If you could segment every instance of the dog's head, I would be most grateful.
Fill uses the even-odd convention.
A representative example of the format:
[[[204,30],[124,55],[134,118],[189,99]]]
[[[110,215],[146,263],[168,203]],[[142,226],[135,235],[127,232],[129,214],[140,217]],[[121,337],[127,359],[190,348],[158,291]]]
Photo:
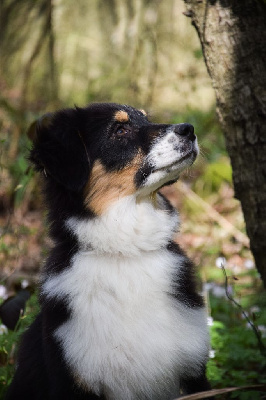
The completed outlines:
[[[186,123],[173,125],[161,124],[156,124],[149,122],[144,112],[126,105],[104,103],[93,104],[85,108],[66,109],[52,114],[47,114],[31,126],[29,133],[33,141],[33,146],[30,157],[37,170],[43,171],[50,183],[64,190],[77,196],[82,196],[84,207],[98,215],[103,213],[111,203],[122,197],[130,195],[146,196],[163,186],[177,180],[182,170],[192,164],[197,156],[198,150],[197,140],[192,125]]]

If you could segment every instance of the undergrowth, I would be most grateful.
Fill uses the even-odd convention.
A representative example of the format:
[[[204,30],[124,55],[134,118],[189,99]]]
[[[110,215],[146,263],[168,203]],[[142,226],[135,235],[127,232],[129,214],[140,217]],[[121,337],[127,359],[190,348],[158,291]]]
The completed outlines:
[[[2,330],[0,336],[0,399],[2,400],[11,381],[14,374],[16,358],[17,351],[21,336],[26,329],[33,321],[38,312],[39,308],[38,302],[36,294],[33,294],[28,301],[24,315],[20,319],[14,331],[8,330]]]
[[[240,311],[225,298],[219,299],[210,295],[210,304],[213,321],[211,324],[211,357],[208,363],[207,372],[208,377],[213,387],[218,388],[263,384],[266,384],[266,354],[261,352],[258,341],[250,325]],[[262,337],[261,340],[266,344],[265,336],[266,316],[266,310],[263,308],[266,300],[266,295],[262,293],[255,300],[251,301],[247,310],[250,320],[255,323]],[[263,398],[261,391],[241,391],[234,392],[229,395],[217,397],[222,399],[225,398],[245,400],[258,400]]]

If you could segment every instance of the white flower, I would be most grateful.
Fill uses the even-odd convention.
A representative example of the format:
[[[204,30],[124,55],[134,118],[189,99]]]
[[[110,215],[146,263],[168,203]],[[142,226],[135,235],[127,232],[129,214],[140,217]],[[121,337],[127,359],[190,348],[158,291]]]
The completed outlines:
[[[250,308],[250,312],[255,313],[259,313],[261,311],[259,307],[258,306],[254,306]]]
[[[212,293],[215,297],[220,298],[225,297],[226,295],[224,287],[223,287],[216,285],[214,288],[213,286]]]
[[[24,289],[28,287],[29,285],[29,281],[25,279],[23,279],[21,283],[22,290],[23,289]]]
[[[266,326],[262,325],[259,325],[258,328],[261,333],[262,337],[265,338],[266,336]]]
[[[220,268],[225,267],[226,263],[226,261],[225,257],[221,257],[223,256],[219,257],[218,257],[215,262],[216,266],[216,267]]]
[[[215,358],[215,350],[211,349],[209,352],[209,357],[211,358]]]
[[[253,269],[255,265],[254,264],[253,260],[249,259],[245,260],[244,264],[245,268],[249,269]]]
[[[208,326],[212,326],[213,324],[213,318],[210,316],[208,316],[207,319],[207,324]]]
[[[7,291],[5,286],[4,285],[0,285],[0,298],[5,299],[7,298]]]
[[[212,282],[205,282],[203,285],[203,291],[207,291],[208,292],[214,287],[214,283]]]
[[[0,335],[7,334],[8,332],[8,328],[3,324],[1,324],[0,327]]]

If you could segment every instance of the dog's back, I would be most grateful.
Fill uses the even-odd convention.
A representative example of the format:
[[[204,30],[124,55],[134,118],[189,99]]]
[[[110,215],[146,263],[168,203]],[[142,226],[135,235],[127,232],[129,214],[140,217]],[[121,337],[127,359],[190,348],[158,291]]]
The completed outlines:
[[[96,104],[84,109],[65,110],[45,117],[31,128],[35,142],[30,157],[37,170],[44,172],[45,194],[49,212],[50,231],[55,244],[44,268],[41,285],[41,313],[26,333],[20,351],[17,370],[7,398],[11,400],[20,398],[43,399],[170,400],[178,396],[180,391],[187,393],[209,389],[205,376],[205,366],[208,356],[208,336],[205,311],[202,299],[196,292],[192,264],[173,240],[178,227],[178,215],[165,198],[157,192],[159,188],[177,180],[182,170],[193,163],[198,153],[197,141],[190,124],[162,125],[150,123],[142,112],[127,106],[115,104]]]

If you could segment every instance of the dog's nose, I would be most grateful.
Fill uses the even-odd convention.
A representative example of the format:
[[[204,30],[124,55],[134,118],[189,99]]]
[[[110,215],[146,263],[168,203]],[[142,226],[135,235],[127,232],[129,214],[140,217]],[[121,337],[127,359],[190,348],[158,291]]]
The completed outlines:
[[[194,133],[194,128],[191,124],[187,123],[183,123],[175,125],[174,130],[174,132],[181,136],[184,136],[193,141],[196,139],[196,135]]]

